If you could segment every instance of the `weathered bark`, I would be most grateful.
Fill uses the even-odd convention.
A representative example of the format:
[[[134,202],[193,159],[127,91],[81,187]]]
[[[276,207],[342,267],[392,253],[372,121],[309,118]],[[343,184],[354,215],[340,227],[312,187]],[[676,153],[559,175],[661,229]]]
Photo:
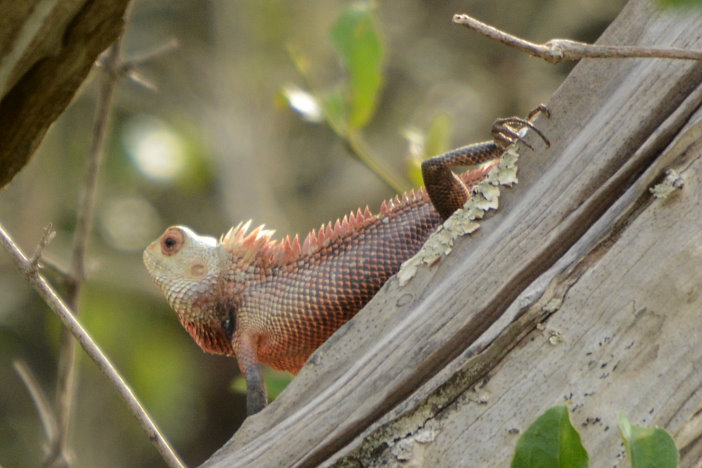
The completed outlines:
[[[702,430],[697,412],[702,400],[702,349],[698,344],[702,331],[702,143],[702,64],[680,60],[585,60],[576,67],[548,104],[553,118],[536,122],[553,143],[549,151],[521,151],[519,184],[502,195],[499,213],[484,222],[479,233],[463,240],[437,265],[419,272],[404,288],[393,278],[364,310],[322,346],[284,393],[264,411],[248,419],[230,441],[207,462],[206,466],[310,466],[340,461],[347,464],[383,465],[406,461],[418,466],[507,466],[517,437],[542,411],[567,399],[594,466],[611,466],[621,460],[622,450],[616,427],[617,412],[624,411],[632,422],[665,427],[675,436],[682,454],[682,466],[691,466],[702,458]],[[648,1],[632,0],[598,42],[610,44],[634,44],[702,48],[702,13],[676,13],[655,11]],[[675,168],[686,185],[665,198],[655,199],[648,189],[661,182],[666,169]]]
[[[124,25],[124,13],[129,0],[0,0],[0,187],[5,186],[28,161],[51,124],[64,110],[87,75],[99,53],[108,47],[122,32]]]

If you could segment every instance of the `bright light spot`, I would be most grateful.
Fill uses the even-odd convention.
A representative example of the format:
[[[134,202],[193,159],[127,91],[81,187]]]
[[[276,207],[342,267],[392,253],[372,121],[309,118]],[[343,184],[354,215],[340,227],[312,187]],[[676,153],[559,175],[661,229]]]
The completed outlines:
[[[123,144],[135,165],[144,175],[154,180],[165,181],[171,180],[179,176],[186,166],[187,160],[184,141],[175,131],[174,129],[163,121],[152,116],[140,115],[127,120],[123,133]]]
[[[312,94],[296,86],[297,85],[288,84],[283,87],[282,92],[292,109],[299,113],[304,119],[316,123],[321,122],[323,117],[321,108],[316,99]]]
[[[419,129],[415,127],[408,127],[401,131],[402,136],[407,140],[409,155],[416,160],[420,161],[426,158],[425,149],[425,134]]]
[[[107,201],[100,220],[100,225],[103,236],[109,244],[120,250],[133,251],[141,250],[159,234],[160,222],[157,210],[143,198],[126,196],[113,198]]]

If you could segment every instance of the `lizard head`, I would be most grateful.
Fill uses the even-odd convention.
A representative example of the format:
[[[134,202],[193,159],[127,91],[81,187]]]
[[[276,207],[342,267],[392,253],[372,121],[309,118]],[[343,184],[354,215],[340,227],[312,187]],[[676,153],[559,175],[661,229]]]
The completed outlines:
[[[144,250],[143,259],[148,272],[154,281],[162,290],[181,323],[203,350],[218,354],[233,354],[231,335],[235,326],[235,317],[227,313],[222,297],[222,267],[225,263],[227,255],[215,238],[198,234],[184,226],[171,226]]]
[[[220,263],[221,254],[215,238],[199,235],[185,226],[171,226],[144,250],[143,258],[146,268],[153,280],[163,292],[182,322],[207,319],[207,315],[212,314],[219,297]]]

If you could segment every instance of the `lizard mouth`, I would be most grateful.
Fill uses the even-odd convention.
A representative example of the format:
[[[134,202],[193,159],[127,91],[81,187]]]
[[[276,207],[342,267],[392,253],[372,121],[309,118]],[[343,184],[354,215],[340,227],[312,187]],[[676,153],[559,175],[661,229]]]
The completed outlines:
[[[148,273],[154,283],[162,289],[169,276],[169,272],[166,263],[160,253],[160,243],[157,241],[153,241],[148,247],[143,250],[142,259]]]
[[[144,249],[142,257],[143,262],[149,273],[153,276],[154,271],[160,266],[160,262],[158,262],[158,258],[157,251],[160,251],[159,243],[155,241],[148,246]]]

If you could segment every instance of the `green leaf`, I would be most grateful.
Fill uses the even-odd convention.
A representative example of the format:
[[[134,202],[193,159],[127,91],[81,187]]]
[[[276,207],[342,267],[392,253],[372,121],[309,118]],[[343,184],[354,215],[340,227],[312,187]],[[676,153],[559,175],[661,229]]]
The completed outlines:
[[[349,132],[348,115],[348,110],[343,91],[344,90],[339,89],[327,94],[322,101],[322,108],[327,122],[337,134],[345,138],[348,137]]]
[[[349,85],[346,96],[350,112],[348,122],[350,129],[358,129],[364,127],[370,120],[374,114],[377,106],[378,94],[382,84],[383,49],[371,6],[367,3],[360,3],[351,6],[344,11],[332,29],[330,35],[333,43],[340,54],[349,74]]]
[[[620,431],[632,468],[674,468],[678,466],[679,455],[672,437],[665,430],[658,428],[648,428],[631,424],[623,413],[618,414],[618,423]]]
[[[589,466],[589,458],[578,433],[571,424],[567,407],[563,405],[558,405],[548,410],[535,421],[521,436],[517,442],[514,457],[511,464],[511,468],[528,468],[532,467],[547,468],[585,468]]]

